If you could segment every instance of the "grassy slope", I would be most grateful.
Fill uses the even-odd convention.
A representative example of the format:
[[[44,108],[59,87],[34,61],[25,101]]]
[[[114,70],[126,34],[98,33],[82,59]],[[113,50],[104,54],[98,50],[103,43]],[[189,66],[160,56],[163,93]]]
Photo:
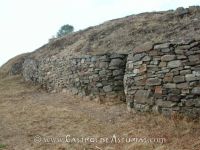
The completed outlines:
[[[127,53],[133,50],[137,46],[145,44],[146,42],[150,42],[154,43],[166,41],[178,41],[190,38],[200,38],[200,30],[199,26],[200,22],[200,10],[194,12],[190,12],[189,14],[182,17],[176,14],[176,11],[156,12],[137,14],[139,15],[133,15],[122,18],[109,21],[94,27],[91,27],[85,30],[79,31],[70,35],[60,38],[41,47],[30,55],[37,58],[52,56],[53,55],[63,56],[76,55],[88,53],[99,53],[110,52]]]
[[[182,40],[195,38],[200,39],[200,30],[199,26],[200,22],[200,9],[190,11],[187,15],[183,16],[177,15],[177,11],[170,11],[158,12],[144,13],[136,15],[131,15],[126,17],[108,21],[96,26],[85,29],[55,40],[44,45],[28,55],[30,57],[38,59],[53,56],[68,56],[84,54],[90,53],[94,54],[108,52],[127,53],[134,50],[135,47],[144,45],[147,43],[154,43],[166,41],[178,41]],[[15,58],[4,65],[4,69],[9,70],[11,61],[16,59]]]

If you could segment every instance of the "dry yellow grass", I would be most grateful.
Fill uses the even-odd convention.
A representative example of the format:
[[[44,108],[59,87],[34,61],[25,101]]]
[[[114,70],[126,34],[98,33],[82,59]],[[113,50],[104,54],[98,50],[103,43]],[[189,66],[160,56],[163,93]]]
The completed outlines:
[[[49,94],[39,88],[39,86],[34,86],[29,83],[24,83],[22,79],[19,76],[0,79],[0,144],[5,146],[1,149],[16,150],[22,150],[26,149],[31,150],[89,150],[169,150],[173,149],[178,150],[200,150],[200,133],[199,122],[190,121],[185,118],[179,118],[175,116],[171,119],[165,118],[159,115],[145,114],[131,114],[126,111],[126,105],[122,103],[120,104],[99,104],[89,100],[84,100],[79,97],[75,97],[67,93],[59,93]],[[47,140],[57,140],[67,135],[71,135],[71,137],[83,138],[92,137],[99,139],[102,137],[111,139],[115,137],[122,138],[122,137],[127,138],[135,137],[142,138],[164,138],[167,140],[163,143],[158,143],[154,142],[150,143],[136,142],[122,142],[110,141],[107,143],[98,141],[93,143],[87,142],[76,143],[74,142],[70,143],[62,141],[51,141],[47,142]],[[33,139],[38,134],[42,139],[42,141],[38,143]]]

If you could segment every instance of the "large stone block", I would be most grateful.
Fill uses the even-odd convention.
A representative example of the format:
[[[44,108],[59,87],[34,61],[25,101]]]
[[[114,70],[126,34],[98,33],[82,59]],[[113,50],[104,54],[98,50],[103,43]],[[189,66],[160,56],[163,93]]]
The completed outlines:
[[[180,83],[185,81],[185,77],[183,76],[174,76],[173,81],[176,83]]]
[[[132,61],[134,62],[142,60],[143,57],[146,56],[146,53],[140,53],[133,55]]]
[[[170,88],[168,89],[175,88],[176,88],[176,84],[174,83],[168,83],[163,86],[166,88]]]
[[[196,95],[200,95],[200,87],[194,87],[191,92],[191,93]]]
[[[177,55],[177,59],[180,59],[183,60],[188,58],[184,55]]]
[[[191,70],[187,70],[189,69],[185,70],[180,70],[180,75],[182,75],[191,74]]]
[[[147,104],[152,105],[153,104],[153,100],[152,93],[148,90],[139,90],[135,93],[134,102],[136,103],[143,104]]]
[[[189,88],[189,84],[186,82],[184,83],[177,84],[177,88],[180,89],[188,89]]]
[[[142,52],[151,50],[153,47],[153,43],[148,41],[148,42],[143,43],[138,46],[137,46],[132,50],[135,52]]]
[[[159,85],[161,84],[161,79],[157,78],[148,78],[146,82],[146,84],[150,86]]]
[[[176,55],[165,55],[161,57],[161,61],[171,61],[175,59],[176,57]]]
[[[198,61],[200,60],[200,55],[192,55],[188,56],[188,57],[191,62]]]
[[[121,59],[112,59],[109,65],[111,67],[119,67],[124,65],[124,61]]]
[[[175,48],[175,53],[180,55],[184,55],[185,50],[178,48],[176,50]]]
[[[154,46],[154,49],[157,50],[168,48],[169,48],[171,44],[169,43],[161,43],[163,44],[158,44]]]
[[[182,66],[182,62],[179,60],[175,60],[168,62],[168,67],[170,68],[174,68]]]
[[[196,74],[186,74],[185,77],[186,81],[195,81],[199,79],[194,75]]]
[[[192,71],[192,75],[193,73],[196,77],[200,77],[200,70],[196,70],[198,71]]]
[[[183,101],[185,102],[185,106],[190,107],[195,107],[193,106],[198,107],[200,107],[200,98],[195,98],[197,99],[190,99]]]

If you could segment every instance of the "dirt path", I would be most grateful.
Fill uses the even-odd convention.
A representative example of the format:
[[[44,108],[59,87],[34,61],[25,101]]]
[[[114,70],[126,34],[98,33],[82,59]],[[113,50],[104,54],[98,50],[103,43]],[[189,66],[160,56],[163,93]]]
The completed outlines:
[[[176,118],[170,120],[161,116],[156,116],[144,114],[131,114],[126,111],[126,105],[122,103],[118,104],[111,103],[109,104],[99,104],[93,101],[88,100],[84,100],[66,93],[49,94],[39,89],[39,87],[26,84],[18,77],[12,77],[0,80],[0,149],[17,150],[100,150],[163,150],[170,149],[183,150],[200,149],[200,123],[186,122],[186,120],[177,120]]]

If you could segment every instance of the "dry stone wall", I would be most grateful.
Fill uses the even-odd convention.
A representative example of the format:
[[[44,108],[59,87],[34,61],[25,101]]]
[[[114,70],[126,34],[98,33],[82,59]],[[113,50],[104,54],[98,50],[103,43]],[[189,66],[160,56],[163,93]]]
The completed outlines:
[[[40,61],[39,60],[38,73],[38,81],[43,87],[44,88],[48,90],[46,91],[53,92],[57,92],[69,86],[70,64],[69,59],[70,58],[65,57],[61,57],[61,58],[53,56],[54,57],[49,58],[45,58]]]
[[[23,70],[22,68],[22,73],[25,80],[26,81],[33,81],[35,83],[39,82],[38,81],[38,75],[39,77],[38,72],[38,61],[29,58],[25,60],[22,66]]]
[[[177,44],[170,43],[170,42],[159,44],[154,45],[150,51],[134,53],[130,53],[127,58],[126,71],[124,78],[124,82],[126,98],[127,104],[129,109],[132,108],[139,111],[150,111],[157,112],[161,113],[165,115],[170,115],[174,112],[179,112],[184,113],[192,117],[200,116],[200,42],[198,41],[192,40],[187,42],[181,42]]]
[[[69,83],[72,88],[73,86],[73,92],[76,94],[80,94],[84,96],[87,95],[96,96],[94,95],[106,96],[107,94],[112,95],[118,96],[120,99],[124,99],[124,95],[123,80],[125,71],[126,61],[126,55],[114,54],[105,54],[101,55],[91,56],[86,56],[79,58],[74,58],[70,59],[71,73],[69,77]]]
[[[39,61],[29,59],[24,62],[23,69],[23,74],[26,80],[31,80],[39,83],[45,88],[49,91],[58,91],[64,89],[70,90],[74,94],[76,94],[81,96],[102,97],[100,98],[110,96],[121,100],[125,100],[124,90],[123,85],[123,80],[125,71],[126,61],[126,55],[122,54],[117,54],[104,54],[92,56],[93,55],[87,55],[79,57],[72,58],[64,57],[60,58],[54,57],[50,58],[46,58]]]
[[[50,58],[45,58],[41,60],[26,59],[23,65],[23,75],[26,80],[30,80],[36,83],[40,83],[45,88],[49,91],[59,91],[64,89],[69,90],[74,94],[82,96],[101,97],[103,98],[111,96],[117,99],[126,100],[128,108],[144,112],[151,112],[161,113],[165,115],[170,115],[174,112],[179,112],[194,117],[200,116],[200,41],[191,40],[177,43],[167,42],[148,46],[149,49],[145,51],[140,49],[138,52],[133,52],[127,55],[123,54],[109,53],[98,55],[86,55],[78,57],[59,57],[54,56]]]

